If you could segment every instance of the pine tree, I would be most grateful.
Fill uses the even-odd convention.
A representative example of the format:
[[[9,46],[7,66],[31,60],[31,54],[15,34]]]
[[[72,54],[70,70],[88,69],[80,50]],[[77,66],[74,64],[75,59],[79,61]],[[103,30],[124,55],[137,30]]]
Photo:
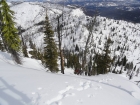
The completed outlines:
[[[41,49],[38,49],[34,43],[33,43],[31,39],[30,38],[29,43],[31,50],[30,49],[29,54],[33,55],[30,57],[36,59],[38,60],[41,60],[42,62],[43,58],[43,55],[40,50]],[[24,49],[23,50],[23,53],[25,57],[28,57],[27,49],[25,45],[24,45],[23,47],[24,48],[24,47],[25,46],[25,49]]]
[[[10,8],[7,3],[6,0],[1,0],[0,3],[0,9],[2,18],[1,25],[2,25],[1,30],[1,32],[2,30],[1,35],[5,49],[11,53],[12,55],[12,56],[17,63],[21,64],[21,62],[18,52],[20,49],[20,39],[18,35],[18,31],[16,27],[15,26],[15,22],[13,21],[14,17],[13,18],[14,13],[11,9],[10,11]]]
[[[103,72],[104,74],[108,72],[110,68],[112,61],[112,60],[109,54],[110,54],[110,49],[109,48],[111,43],[112,45],[112,42],[110,38],[108,38],[105,44],[104,49],[105,47],[104,52],[105,52],[104,59],[104,65],[105,67]]]
[[[44,42],[46,45],[44,48],[44,60],[43,62],[46,68],[47,66],[51,72],[58,72],[58,67],[57,60],[58,56],[57,49],[54,39],[54,33],[51,28],[51,26],[49,22],[48,16],[46,14],[45,23],[45,30],[44,34],[45,32]]]
[[[75,51],[79,52],[79,48],[77,44],[76,43]]]
[[[109,71],[111,64],[112,60],[110,56],[109,57],[110,52],[109,48],[111,43],[112,43],[111,39],[109,37],[105,43],[104,48],[103,52],[104,50],[104,53],[102,54],[96,54],[97,58],[96,62],[97,66],[97,75],[100,74],[106,74],[108,71],[109,73]]]
[[[73,65],[74,69],[80,69],[80,65],[81,66],[79,62],[79,55],[77,54],[73,54],[73,60],[72,58],[73,62]]]
[[[24,33],[24,28],[23,30],[21,26],[18,26],[18,33],[21,37],[21,42],[22,48],[22,52],[24,56],[24,57],[28,57],[27,47],[23,37],[22,34],[23,31]]]
[[[25,45],[23,45],[22,48],[22,50],[24,57],[29,57],[28,54],[27,50],[27,46]]]
[[[4,49],[1,37],[0,38],[0,50],[3,51],[4,51]]]
[[[97,68],[96,66],[97,70],[97,75],[100,74],[106,74],[104,72],[106,68],[106,66],[104,56],[103,54],[96,54],[97,58],[96,62]]]
[[[2,41],[2,19],[1,10],[0,13],[0,50],[3,51],[4,49]]]

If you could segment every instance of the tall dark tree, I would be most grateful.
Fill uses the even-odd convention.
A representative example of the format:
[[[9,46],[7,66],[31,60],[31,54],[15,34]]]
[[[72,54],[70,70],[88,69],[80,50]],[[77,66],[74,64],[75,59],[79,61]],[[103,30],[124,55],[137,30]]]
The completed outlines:
[[[0,10],[0,50],[3,51],[4,49],[2,39],[2,15]]]
[[[22,34],[24,32],[24,28],[23,30],[21,26],[19,26],[18,29],[18,33],[21,37],[21,40],[22,44],[21,42],[22,48],[22,50],[24,57],[28,57],[27,47],[23,37]]]
[[[110,67],[112,62],[112,60],[109,54],[110,54],[110,48],[109,50],[110,45],[112,42],[110,38],[109,37],[105,43],[104,48],[103,52],[104,50],[104,53],[102,54],[97,53],[96,55],[97,59],[96,57],[96,62],[95,62],[97,66],[96,67],[97,71],[97,75],[100,74],[107,74],[105,73],[109,72]]]
[[[54,40],[54,33],[49,22],[48,16],[46,14],[45,23],[45,30],[44,34],[45,32],[44,42],[46,46],[44,48],[44,60],[43,62],[46,68],[47,66],[48,68],[51,72],[58,72],[58,68],[57,59],[58,58],[57,47]]]
[[[106,66],[104,56],[103,54],[96,54],[96,55],[98,59],[96,61],[97,67],[96,65],[97,71],[97,75],[100,74],[106,74],[104,72],[106,68]]]
[[[16,62],[20,64],[21,62],[20,58],[18,53],[20,49],[20,39],[19,37],[17,28],[15,26],[15,22],[13,21],[14,17],[13,18],[14,13],[11,9],[10,11],[10,8],[6,1],[7,0],[1,0],[0,3],[1,19],[2,20],[1,23],[1,35],[4,45],[5,49],[11,53],[12,55],[12,56]]]
[[[0,36],[0,50],[3,51],[4,51],[3,43],[2,42],[2,38]]]
[[[111,64],[113,61],[112,62],[113,58],[112,60],[109,54],[111,53],[109,48],[112,43],[113,43],[110,38],[108,38],[105,44],[104,49],[105,54],[104,55],[104,66],[105,66],[103,70],[105,70],[103,72],[104,74],[108,72],[109,70],[110,72],[109,68],[110,69]]]
[[[61,73],[64,74],[64,60],[63,51],[61,47],[62,47],[62,24],[60,24],[60,19],[62,16],[62,22],[63,20],[63,13],[58,16],[57,17],[57,27],[58,41],[58,45],[59,51],[60,61],[61,69]]]
[[[82,61],[82,69],[83,71],[86,66],[87,64],[87,59],[86,58],[89,51],[89,46],[92,46],[89,44],[93,43],[93,29],[96,24],[97,20],[96,21],[97,16],[96,15],[98,14],[95,14],[95,15],[92,21],[91,19],[90,21],[87,25],[87,27],[86,25],[88,32],[89,30],[88,36],[86,40],[86,44],[84,49]]]

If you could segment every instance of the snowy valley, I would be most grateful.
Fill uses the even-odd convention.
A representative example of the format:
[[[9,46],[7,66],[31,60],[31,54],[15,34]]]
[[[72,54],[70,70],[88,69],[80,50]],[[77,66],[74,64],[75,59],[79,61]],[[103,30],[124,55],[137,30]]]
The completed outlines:
[[[133,23],[121,20],[116,20],[98,16],[96,18],[96,22],[92,28],[92,32],[89,28],[90,22],[94,22],[95,17],[90,17],[85,15],[83,11],[79,8],[70,6],[71,5],[65,6],[58,4],[53,4],[46,2],[22,2],[18,3],[8,3],[10,7],[15,13],[15,21],[19,30],[20,34],[24,40],[27,47],[28,57],[23,57],[22,52],[20,55],[22,58],[22,64],[20,65],[15,63],[9,53],[0,51],[0,105],[94,105],[140,105],[140,83],[137,85],[136,81],[140,81],[140,74],[137,72],[140,68],[140,24]],[[42,64],[40,60],[35,59],[30,51],[32,51],[31,42],[35,45],[36,49],[42,54],[44,46],[44,25],[46,12],[48,16],[52,27],[53,28],[55,37],[54,38],[56,43],[58,44],[57,32],[58,20],[58,16],[64,16],[60,18],[60,22],[62,38],[62,47],[65,58],[64,57],[65,69],[65,74],[57,73],[52,73],[46,68]],[[67,58],[67,54],[80,55],[85,48],[86,44],[89,34],[93,34],[90,40],[89,39],[90,44],[88,46],[88,52],[86,57],[88,64],[91,62],[93,63],[97,55],[95,54],[104,54],[104,48],[108,39],[111,39],[111,43],[109,47],[110,51],[110,58],[114,61],[110,67],[110,73],[97,75],[95,71],[93,76],[87,76],[83,73],[82,75],[78,75],[74,74],[75,67],[67,67],[69,58]],[[130,81],[127,72],[129,71],[129,67],[124,66],[126,65],[130,66],[130,64],[134,64],[132,68],[133,77]],[[58,59],[59,68],[60,70],[60,62]],[[92,56],[93,61],[90,60]],[[125,64],[124,63],[124,59],[126,59]],[[83,63],[80,60],[79,63]]]

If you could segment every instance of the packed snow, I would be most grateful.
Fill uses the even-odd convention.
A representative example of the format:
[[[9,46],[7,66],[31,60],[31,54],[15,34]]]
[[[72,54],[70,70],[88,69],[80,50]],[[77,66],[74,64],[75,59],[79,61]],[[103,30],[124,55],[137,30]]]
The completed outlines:
[[[71,14],[71,15],[79,17],[84,15],[83,11],[80,10],[80,9],[76,9],[72,11]]]
[[[58,73],[59,74],[54,74],[46,71],[42,66],[40,62],[34,59],[27,58],[23,58],[22,61],[23,61],[23,65],[18,65],[14,63],[14,62],[8,53],[4,52],[0,52],[0,105],[72,105],[70,104],[77,105],[109,105],[113,103],[113,105],[140,105],[140,87],[134,82],[132,81],[140,79],[140,75],[136,77],[130,81],[126,75],[124,74],[115,74],[109,73],[105,75],[93,76],[89,77],[85,76],[81,76],[72,74],[73,70],[71,68],[71,74],[67,68],[65,68],[65,75]]]

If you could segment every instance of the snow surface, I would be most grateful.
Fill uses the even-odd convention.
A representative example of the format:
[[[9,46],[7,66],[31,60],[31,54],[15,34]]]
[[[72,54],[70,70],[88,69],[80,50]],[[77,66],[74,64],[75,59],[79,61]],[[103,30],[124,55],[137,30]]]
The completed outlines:
[[[26,29],[32,26],[34,24],[39,22],[37,21],[42,21],[45,17],[44,18],[45,14],[45,9],[42,7],[38,5],[31,5],[31,3],[29,2],[26,2],[22,3],[18,5],[17,4],[15,9],[15,6],[14,6],[10,8],[14,11],[16,11],[15,14],[16,19],[15,19],[16,21],[14,22],[19,23],[21,24],[18,24],[19,27],[19,25],[23,28]],[[21,8],[22,6],[22,10]]]
[[[119,75],[110,73],[105,75],[93,76],[88,77],[86,76],[80,76],[72,74],[73,70],[71,68],[71,70],[66,68],[65,71],[66,75],[59,74],[55,74],[48,72],[41,66],[39,61],[33,59],[27,58],[23,58],[23,65],[19,65],[15,64],[8,53],[4,52],[0,52],[0,105],[94,105],[112,105],[110,104],[117,105],[140,105],[140,87],[137,86],[133,81],[129,81],[125,74]],[[135,77],[135,79],[140,79],[140,75],[139,77]]]
[[[74,10],[71,12],[71,15],[79,17],[83,15],[84,15],[83,10],[82,12],[79,8]]]

